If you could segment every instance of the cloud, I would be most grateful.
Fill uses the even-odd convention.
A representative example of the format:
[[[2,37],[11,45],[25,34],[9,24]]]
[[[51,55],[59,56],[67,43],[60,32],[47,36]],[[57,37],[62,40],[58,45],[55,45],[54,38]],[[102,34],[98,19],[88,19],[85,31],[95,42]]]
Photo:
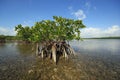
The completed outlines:
[[[14,28],[10,29],[12,28],[0,27],[0,35],[15,35],[16,33],[14,30]]]
[[[74,12],[72,12],[72,16],[73,14],[77,19],[82,20],[86,18],[86,16],[83,10],[79,9],[78,11]]]
[[[68,8],[71,13],[71,15],[72,15],[77,18],[77,19],[82,20],[86,18],[86,16],[83,10],[81,9],[79,9],[76,11],[75,12],[72,6],[69,6]]]
[[[111,26],[113,27],[108,27],[107,29],[95,28],[91,27],[87,28],[81,30],[81,36],[84,37],[103,37],[116,36],[120,36],[120,26],[116,25]]]

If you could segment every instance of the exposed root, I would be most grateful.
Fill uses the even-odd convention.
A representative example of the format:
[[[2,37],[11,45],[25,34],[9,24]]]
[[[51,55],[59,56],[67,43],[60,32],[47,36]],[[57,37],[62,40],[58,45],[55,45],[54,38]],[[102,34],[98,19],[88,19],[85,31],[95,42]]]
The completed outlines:
[[[43,43],[42,46],[38,46],[38,43],[37,46],[37,50],[39,51],[36,51],[37,55],[38,55],[42,56],[40,57],[44,59],[44,58],[49,57],[50,59],[54,59],[52,60],[57,64],[58,61],[60,57],[64,57],[66,61],[68,59],[69,55],[75,55],[75,53],[73,49],[70,45],[65,42],[57,42],[53,41],[55,42]]]
[[[52,57],[54,62],[56,63],[56,60],[57,51],[56,47],[57,49],[56,44],[55,42],[52,46]]]

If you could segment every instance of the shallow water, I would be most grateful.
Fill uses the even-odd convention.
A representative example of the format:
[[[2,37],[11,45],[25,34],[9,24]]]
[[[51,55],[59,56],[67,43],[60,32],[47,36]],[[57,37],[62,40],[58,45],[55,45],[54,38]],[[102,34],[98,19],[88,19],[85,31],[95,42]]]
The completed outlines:
[[[19,79],[26,80],[69,80],[118,80],[120,79],[119,74],[120,76],[120,39],[86,39],[88,40],[80,41],[74,41],[70,42],[71,46],[75,49],[77,55],[73,57],[70,57],[69,60],[64,60],[62,57],[59,61],[57,65],[54,64],[52,60],[48,59],[48,58],[43,60],[40,58],[35,56],[35,51],[32,51],[32,49],[33,45],[29,44],[25,44],[11,43],[0,44],[0,80],[21,80]]]

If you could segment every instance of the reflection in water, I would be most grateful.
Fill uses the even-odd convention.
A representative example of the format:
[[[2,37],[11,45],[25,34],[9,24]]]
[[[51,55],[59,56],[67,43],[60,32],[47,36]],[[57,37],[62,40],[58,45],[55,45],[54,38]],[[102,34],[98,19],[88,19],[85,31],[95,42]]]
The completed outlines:
[[[18,45],[16,46],[18,50],[18,51],[20,54],[21,55],[25,56],[29,56],[33,54],[34,56],[35,52],[36,51],[32,51],[32,47],[34,47],[34,45],[30,44],[24,44],[18,43],[20,44],[16,44]]]
[[[16,43],[5,43],[1,46],[0,44],[0,56],[13,56],[18,55],[18,51],[16,47]]]
[[[33,45],[29,44],[8,43],[0,44],[0,80],[40,80],[48,80],[46,79],[53,80],[119,80],[120,78],[120,54],[120,49],[119,51],[120,45],[120,40],[118,39],[89,39],[91,40],[77,41],[73,41],[70,43],[78,54],[78,55],[74,57],[69,57],[71,58],[67,61],[65,61],[62,57],[60,60],[58,64],[59,65],[55,65],[52,60],[47,59],[43,60],[35,56],[35,51],[32,51],[32,49]]]
[[[88,53],[88,54],[90,53],[97,54],[95,53],[102,54],[104,53],[105,54],[120,55],[120,48],[119,50],[120,46],[120,39],[103,39],[105,40],[101,39],[96,39],[98,40],[94,39],[90,39],[90,40],[79,41],[75,41],[71,42],[71,44],[74,48],[83,53]]]

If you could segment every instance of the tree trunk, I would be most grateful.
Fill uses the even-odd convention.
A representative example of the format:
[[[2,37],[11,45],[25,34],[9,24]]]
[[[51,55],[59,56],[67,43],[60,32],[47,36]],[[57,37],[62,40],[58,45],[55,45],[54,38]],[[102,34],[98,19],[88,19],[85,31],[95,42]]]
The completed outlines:
[[[40,44],[36,43],[36,56],[38,56],[39,50],[39,45]]]
[[[56,43],[54,43],[52,47],[52,58],[55,63],[56,63],[56,55],[57,57],[56,53],[57,55],[56,50]]]
[[[68,59],[68,55],[65,50],[65,48],[63,48],[63,54],[65,58],[66,61]]]

